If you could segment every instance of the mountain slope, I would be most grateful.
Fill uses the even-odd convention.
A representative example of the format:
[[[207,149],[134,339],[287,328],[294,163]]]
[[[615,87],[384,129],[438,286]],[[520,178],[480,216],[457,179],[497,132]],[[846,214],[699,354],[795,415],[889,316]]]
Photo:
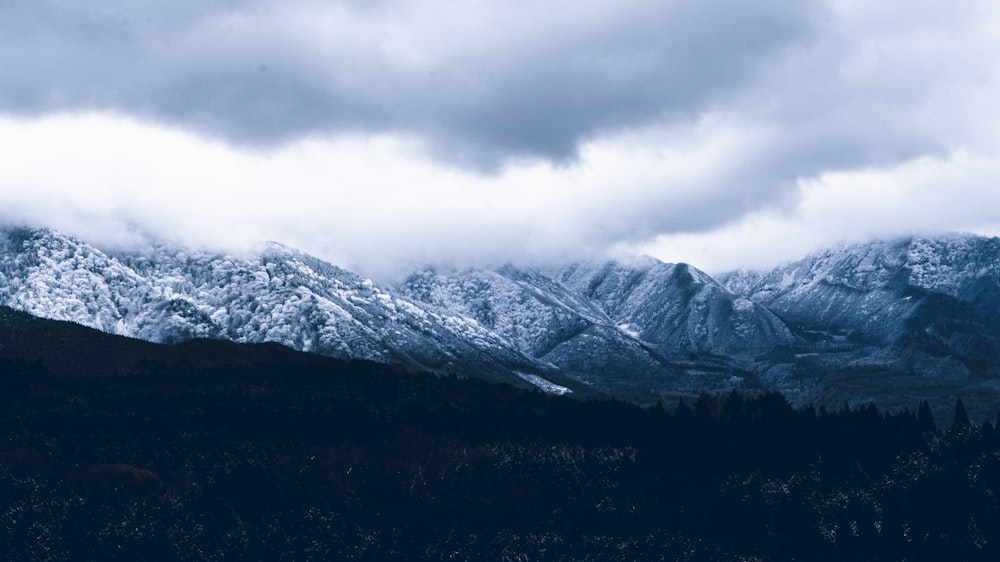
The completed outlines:
[[[1000,239],[965,235],[954,235],[935,238],[913,237],[851,245],[827,250],[769,271],[741,271],[720,276],[720,281],[730,290],[765,305],[801,331],[812,343],[797,363],[799,380],[810,378],[815,386],[812,396],[827,396],[850,389],[854,400],[859,395],[899,402],[908,397],[949,387],[954,394],[993,393],[1000,385],[1000,253]]]
[[[707,392],[779,390],[796,404],[858,405],[871,401],[890,407],[911,407],[923,400],[966,398],[970,409],[991,417],[1000,383],[1000,240],[969,236],[900,239],[831,249],[770,271],[730,273],[715,279],[688,265],[645,259],[530,269],[507,266],[495,269],[423,270],[396,287],[386,287],[301,252],[273,243],[250,255],[230,256],[157,244],[141,251],[104,251],[52,230],[0,229],[0,304],[47,318],[74,322],[109,332],[160,343],[212,337],[246,343],[272,342],[341,359],[364,359],[414,370],[501,380],[554,393],[605,394],[644,404]]]
[[[615,395],[642,402],[657,401],[668,388],[671,393],[681,386],[679,367],[652,352],[641,342],[619,329],[593,304],[571,293],[564,287],[538,272],[506,266],[496,270],[424,271],[411,276],[397,288],[403,295],[442,310],[470,317],[512,343],[525,353],[558,368],[567,376]]]
[[[867,407],[848,412],[795,411],[777,395],[704,397],[672,414],[609,400],[573,401],[487,382],[411,374],[380,363],[336,360],[277,346],[200,339],[167,346],[107,334],[72,323],[44,320],[0,306],[0,539],[6,560],[353,560],[532,559],[543,551],[549,560],[751,559],[786,560],[894,559],[903,560],[997,559],[999,438],[989,426],[929,436],[926,414],[880,415]],[[951,419],[934,414],[942,427]]]
[[[493,270],[424,271],[411,276],[398,288],[405,296],[457,314],[468,316],[491,329],[529,355],[554,364],[571,377],[641,401],[640,392],[652,392],[659,398],[756,384],[740,354],[789,346],[794,340],[789,330],[769,311],[731,293],[703,273],[683,264],[673,265],[647,259],[637,264],[578,264],[557,270],[523,270],[509,265]]]
[[[0,303],[43,317],[72,321],[108,332],[159,342],[175,342],[195,338],[221,338],[239,342],[278,342],[293,348],[341,358],[359,358],[434,372],[484,376],[548,389],[604,392],[646,404],[680,395],[757,385],[745,352],[789,344],[788,331],[766,310],[734,296],[696,269],[651,262],[636,267],[613,263],[552,272],[514,268],[418,273],[400,287],[387,288],[301,252],[273,243],[251,256],[229,256],[157,244],[142,251],[106,252],[52,230],[7,229],[0,233]],[[620,303],[577,286],[587,271],[606,280],[610,269],[642,282],[624,289]]]
[[[1000,239],[955,235],[936,239],[910,238],[848,246],[822,252],[767,272],[737,272],[719,277],[728,288],[767,306],[789,321],[818,332],[838,334],[841,338],[881,345],[919,345],[926,348],[939,347],[963,357],[996,349],[994,340],[1000,332]],[[963,344],[958,341],[970,338],[981,340],[978,344]],[[975,345],[984,345],[989,349],[976,351]]]
[[[790,320],[840,328],[855,327],[860,335],[881,340],[893,337],[892,325],[912,314],[915,305],[914,298],[929,294],[943,295],[974,306],[989,318],[1000,318],[1000,238],[953,235],[934,239],[913,237],[845,246],[817,253],[802,260],[767,271],[740,271],[720,276],[720,281],[730,290],[768,306]]]
[[[242,258],[160,246],[141,253],[107,254],[83,242],[50,230],[9,229],[0,233],[0,303],[43,317],[71,321],[105,331],[160,342],[172,342],[198,337],[224,338],[239,342],[278,342],[293,348],[341,358],[364,359],[442,373],[473,374],[523,383],[515,371],[542,372],[546,369],[470,319],[426,309],[406,299],[396,297],[369,280],[280,245],[271,245],[258,255]]]
[[[635,264],[626,265],[616,262],[597,265],[572,265],[555,272],[554,278],[565,286],[594,303],[615,323],[644,341],[652,343],[661,353],[683,350],[732,355],[747,351],[761,350],[790,345],[795,341],[792,334],[779,318],[766,309],[746,298],[735,295],[706,274],[686,264],[667,264],[648,258]]]

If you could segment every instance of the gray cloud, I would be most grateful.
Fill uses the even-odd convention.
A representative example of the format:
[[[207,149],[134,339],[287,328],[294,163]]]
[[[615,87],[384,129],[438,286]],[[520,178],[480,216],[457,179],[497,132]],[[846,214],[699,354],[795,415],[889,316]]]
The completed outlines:
[[[243,145],[272,146],[306,136],[360,131],[405,133],[425,138],[438,157],[464,165],[497,166],[513,158],[574,159],[580,143],[598,134],[646,124],[651,120],[692,118],[752,80],[762,67],[812,34],[819,10],[817,2],[637,1],[617,3],[542,2],[498,8],[487,3],[470,3],[463,13],[450,2],[386,2],[370,5],[305,2],[123,2],[6,0],[0,27],[0,57],[9,62],[0,77],[0,111],[28,114],[89,109],[120,111],[194,129]]]
[[[41,134],[22,155],[30,164],[0,168],[0,212],[86,232],[94,222],[121,221],[115,232],[178,232],[190,239],[274,238],[353,263],[415,261],[574,258],[625,246],[653,248],[662,237],[663,259],[678,242],[717,247],[724,236],[756,241],[764,254],[780,236],[817,244],[842,237],[843,232],[881,234],[922,226],[991,229],[997,222],[989,194],[998,176],[1000,73],[987,54],[1000,49],[1000,40],[989,26],[997,17],[987,1],[948,6],[922,0],[780,2],[775,0],[468,2],[382,0],[335,3],[309,0],[172,2],[0,0],[0,115],[30,118],[0,123],[0,146],[6,156],[27,144],[19,136]],[[49,121],[34,117],[99,112],[98,117]],[[943,206],[933,194],[950,188],[963,195]],[[75,135],[84,137],[55,150],[48,145]],[[47,173],[59,165],[82,173]],[[740,252],[715,253],[718,264]],[[945,209],[939,220],[921,211]]]

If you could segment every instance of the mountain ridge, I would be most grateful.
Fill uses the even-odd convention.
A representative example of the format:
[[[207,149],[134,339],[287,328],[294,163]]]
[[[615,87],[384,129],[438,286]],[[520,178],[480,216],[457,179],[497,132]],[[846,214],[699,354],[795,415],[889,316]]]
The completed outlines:
[[[688,264],[671,264],[648,258],[539,267],[424,268],[395,285],[383,285],[287,246],[270,242],[255,253],[236,256],[158,244],[142,250],[101,250],[80,240],[48,229],[0,228],[0,303],[43,317],[72,321],[112,333],[167,343],[198,338],[221,338],[243,343],[272,342],[337,358],[370,360],[433,373],[483,377],[552,392],[601,393],[643,404],[729,391],[780,391],[795,403],[858,404],[874,401],[891,406],[913,405],[923,399],[971,394],[971,408],[986,409],[1000,390],[1000,239],[957,235],[935,238],[910,237],[828,249],[771,270],[732,272],[713,277]]]
[[[4,232],[4,252],[0,259],[0,303],[43,317],[72,321],[108,332],[166,343],[201,337],[219,338],[248,343],[270,341],[334,357],[363,359],[441,373],[469,373],[511,381],[513,368],[543,374],[545,369],[477,325],[459,317],[441,315],[392,296],[371,281],[307,255],[273,244],[257,256],[246,258],[159,246],[144,254],[123,252],[105,253],[81,241],[50,230],[12,229]]]

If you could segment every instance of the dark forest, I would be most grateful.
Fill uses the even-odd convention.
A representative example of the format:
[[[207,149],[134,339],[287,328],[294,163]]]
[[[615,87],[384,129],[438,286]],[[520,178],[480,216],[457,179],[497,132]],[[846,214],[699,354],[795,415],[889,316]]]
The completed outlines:
[[[953,420],[935,420],[925,403],[891,414],[875,407],[795,409],[779,394],[700,396],[673,408],[643,408],[609,399],[554,397],[485,381],[406,372],[373,363],[336,361],[269,344],[248,346],[209,340],[164,346],[107,335],[67,323],[45,321],[4,309],[0,326],[0,557],[9,560],[828,560],[996,560],[1000,554],[1000,436],[991,423],[970,424],[960,400]]]

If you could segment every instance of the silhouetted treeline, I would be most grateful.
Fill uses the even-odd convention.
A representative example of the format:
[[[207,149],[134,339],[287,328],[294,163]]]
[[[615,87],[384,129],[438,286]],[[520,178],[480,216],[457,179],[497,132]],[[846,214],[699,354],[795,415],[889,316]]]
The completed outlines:
[[[1000,552],[1000,439],[992,424],[971,425],[956,404],[955,424],[937,429],[927,404],[915,404],[916,412],[882,413],[873,407],[794,410],[780,394],[703,396],[674,408],[642,408],[611,400],[574,400],[481,381],[405,373],[385,366],[320,358],[269,345],[251,346],[201,341],[168,347],[90,334],[71,326],[36,324],[11,337],[11,321],[0,329],[0,557],[9,560],[442,560],[995,560]]]

